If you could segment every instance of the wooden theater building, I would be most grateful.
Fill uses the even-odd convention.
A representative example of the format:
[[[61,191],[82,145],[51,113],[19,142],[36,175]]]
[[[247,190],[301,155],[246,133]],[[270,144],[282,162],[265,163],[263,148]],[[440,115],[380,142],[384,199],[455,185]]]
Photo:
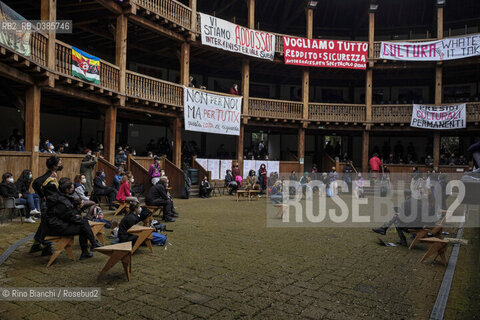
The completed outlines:
[[[282,0],[82,0],[1,0],[1,22],[17,20],[72,21],[73,31],[59,32],[52,28],[38,31],[0,30],[0,138],[2,145],[0,168],[18,175],[22,169],[31,168],[36,177],[44,168],[46,154],[41,152],[47,139],[55,145],[68,140],[70,145],[95,140],[104,145],[101,166],[112,171],[117,146],[131,145],[138,153],[131,157],[133,166],[147,167],[151,160],[146,157],[149,142],[165,138],[171,149],[163,163],[171,173],[181,176],[182,152],[191,141],[202,158],[222,157],[238,161],[241,167],[244,159],[257,156],[260,144],[264,145],[263,157],[280,161],[280,171],[305,171],[314,163],[325,170],[330,167],[334,158],[352,160],[357,168],[367,171],[369,158],[375,151],[385,157],[402,147],[402,162],[390,165],[391,171],[410,171],[413,164],[424,168],[425,158],[430,154],[434,164],[445,171],[468,168],[467,147],[480,137],[480,4],[478,0],[395,0],[369,1],[324,0],[314,1]],[[208,94],[241,98],[238,133],[231,134],[186,130],[184,92],[192,87]],[[459,106],[463,125],[440,128],[422,128],[411,125],[412,115],[423,106]],[[62,154],[69,177],[75,175],[83,155]],[[8,140],[14,129],[25,138],[25,151],[8,150]],[[465,156],[467,163],[442,166],[441,155],[447,152]],[[407,160],[408,150],[416,156]],[[87,62],[87,71],[78,66]],[[232,88],[238,83],[238,93]],[[88,71],[96,76],[89,79]]]

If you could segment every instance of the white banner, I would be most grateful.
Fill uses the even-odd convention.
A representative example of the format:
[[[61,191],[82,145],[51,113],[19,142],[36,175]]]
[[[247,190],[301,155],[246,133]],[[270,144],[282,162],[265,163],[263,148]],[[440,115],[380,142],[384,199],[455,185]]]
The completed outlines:
[[[413,107],[411,123],[411,127],[430,129],[438,129],[442,130],[449,129],[455,129],[466,128],[466,104],[439,106],[431,106],[414,104]]]
[[[437,61],[459,59],[480,55],[480,34],[464,36],[461,37],[447,38],[439,40],[426,42],[381,42],[380,59],[410,61]]]
[[[242,97],[237,97],[225,95],[220,95],[198,90],[192,88],[184,87],[184,108],[185,130],[238,136],[240,133],[240,128],[242,101]]]
[[[273,60],[275,51],[275,35],[271,33],[246,28],[206,14],[200,13],[201,21],[201,32],[202,44],[205,45],[229,51],[264,59]]]
[[[219,179],[220,160],[218,159],[208,159],[207,170],[207,171],[211,171],[211,180],[215,180]]]

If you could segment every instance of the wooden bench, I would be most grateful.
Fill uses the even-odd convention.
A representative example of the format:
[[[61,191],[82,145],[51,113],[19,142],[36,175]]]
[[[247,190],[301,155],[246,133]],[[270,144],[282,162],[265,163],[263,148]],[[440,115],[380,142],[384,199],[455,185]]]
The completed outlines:
[[[105,245],[103,236],[104,234],[104,230],[105,224],[106,223],[102,222],[89,221],[89,224],[95,237],[97,237],[101,244],[104,245]]]
[[[147,218],[143,221],[144,226],[148,227],[147,226],[154,220],[154,215],[157,214],[158,214],[160,217],[163,211],[163,207],[153,206],[145,205],[141,205],[146,208],[148,208],[151,212],[152,210],[152,215]]]
[[[215,180],[213,185],[212,192],[212,193],[215,197],[217,192],[219,196],[221,195],[225,195],[225,192],[227,189],[223,180]],[[219,192],[222,191],[222,193]]]
[[[95,250],[110,257],[106,264],[97,277],[97,281],[110,269],[120,261],[122,261],[124,271],[128,281],[130,281],[131,268],[132,246],[132,241],[128,242],[122,243],[101,247],[95,249]]]
[[[56,259],[60,253],[64,250],[65,250],[73,261],[75,261],[75,258],[73,252],[72,247],[74,243],[74,236],[46,236],[45,239],[47,241],[51,241],[56,243],[56,249],[52,255],[46,267],[48,268]]]
[[[115,216],[122,212],[129,204],[126,202],[122,203],[117,201],[114,201],[113,204],[116,204],[120,206],[116,209],[116,210],[114,214],[114,216]]]
[[[287,212],[287,210],[289,206],[284,204],[274,204],[273,206],[277,208],[278,208],[276,215],[277,218],[283,218],[283,217]]]
[[[251,199],[253,194],[253,196],[254,196],[260,193],[260,190],[237,190],[237,197],[236,199],[238,203],[241,194],[243,197],[248,196],[249,202]]]
[[[448,263],[445,255],[446,249],[447,251],[448,242],[444,240],[437,238],[422,238],[424,239],[420,239],[421,242],[427,244],[429,247],[429,249],[421,259],[420,262],[422,262],[435,253],[435,257],[433,261],[435,261],[439,255],[444,265],[447,266]]]
[[[128,233],[139,236],[138,237],[138,238],[134,245],[132,249],[132,254],[134,253],[143,242],[145,242],[150,251],[153,252],[153,250],[151,242],[152,238],[152,234],[155,229],[153,228],[136,225],[127,230]]]

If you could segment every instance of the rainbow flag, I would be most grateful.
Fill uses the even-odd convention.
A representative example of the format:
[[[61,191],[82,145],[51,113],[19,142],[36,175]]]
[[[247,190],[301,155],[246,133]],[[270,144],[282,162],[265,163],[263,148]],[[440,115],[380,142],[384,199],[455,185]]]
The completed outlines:
[[[100,63],[99,58],[91,55],[79,49],[72,46],[72,75],[86,81],[92,82],[96,84],[100,84]]]

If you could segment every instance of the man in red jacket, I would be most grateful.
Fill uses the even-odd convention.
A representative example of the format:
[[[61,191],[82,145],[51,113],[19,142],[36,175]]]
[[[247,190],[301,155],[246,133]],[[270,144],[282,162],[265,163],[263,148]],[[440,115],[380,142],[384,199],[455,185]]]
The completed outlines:
[[[374,153],[372,157],[371,157],[369,161],[370,169],[372,173],[373,178],[376,179],[378,178],[378,175],[381,169],[383,170],[383,165],[380,159],[379,158],[377,153]]]

